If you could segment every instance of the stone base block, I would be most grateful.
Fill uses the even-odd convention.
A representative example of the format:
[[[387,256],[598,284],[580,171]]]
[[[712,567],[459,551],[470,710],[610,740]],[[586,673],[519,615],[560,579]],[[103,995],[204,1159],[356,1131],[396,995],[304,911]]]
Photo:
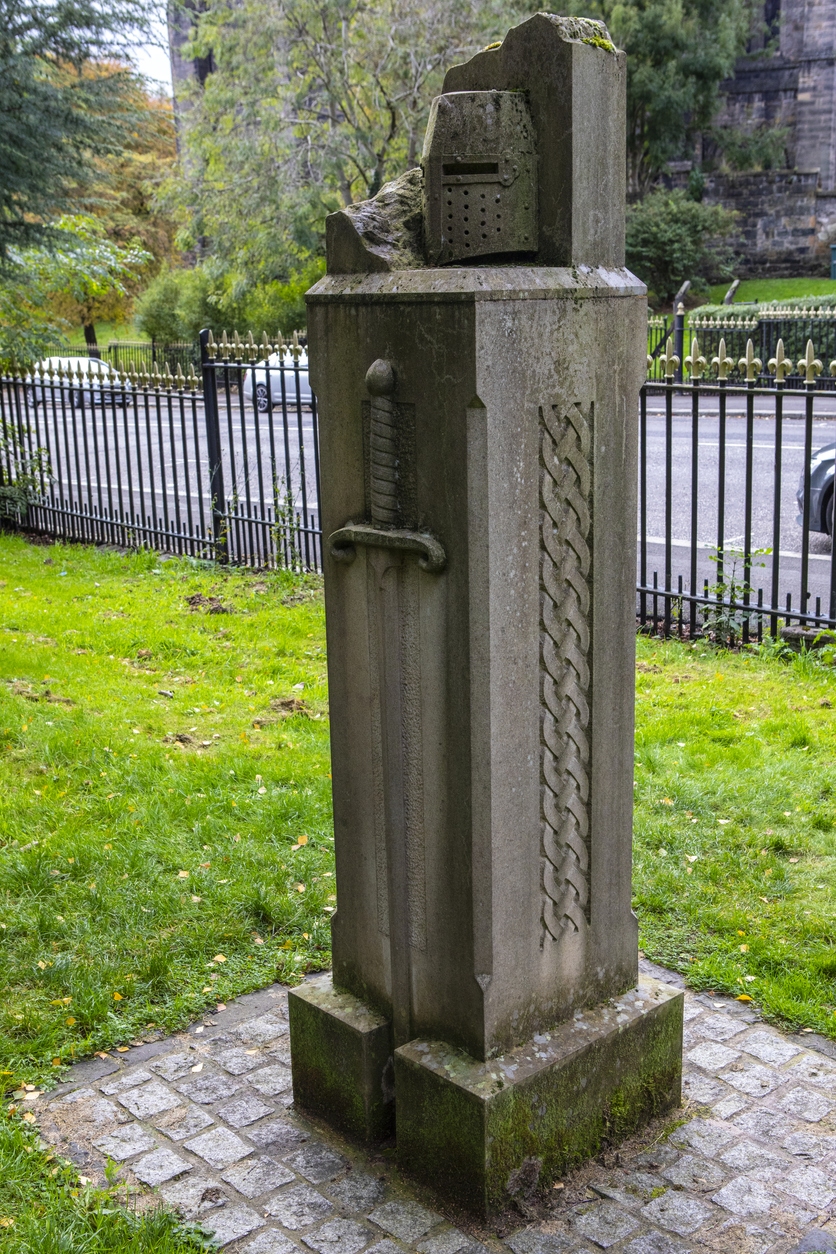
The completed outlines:
[[[575,1017],[501,1057],[482,1062],[439,1042],[414,1040],[395,1050],[398,1160],[406,1171],[481,1216],[497,1211],[509,1202],[517,1185],[546,1187],[571,1167],[593,1156],[604,1143],[615,1143],[638,1128],[644,1121],[678,1105],[681,1099],[683,993],[644,976],[635,990]]]
[[[380,1141],[390,1136],[394,1128],[394,1101],[391,1024],[352,995],[335,990],[330,975],[306,983],[289,992],[288,999],[294,1101],[301,1107],[321,1117],[348,1135],[366,1142]]]

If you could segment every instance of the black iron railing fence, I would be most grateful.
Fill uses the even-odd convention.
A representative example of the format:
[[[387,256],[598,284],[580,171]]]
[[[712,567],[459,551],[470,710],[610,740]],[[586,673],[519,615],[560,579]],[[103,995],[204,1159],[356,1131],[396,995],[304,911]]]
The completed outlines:
[[[200,372],[132,370],[104,378],[95,362],[81,372],[16,370],[0,380],[0,469],[5,485],[30,472],[37,450],[44,450],[34,477],[35,494],[22,521],[28,528],[62,538],[124,546],[140,546],[248,565],[320,569],[317,408],[308,384],[306,359],[297,342],[268,344],[258,348],[237,338],[216,345],[208,331],[202,335]]]
[[[186,375],[191,367],[198,368],[200,364],[200,344],[196,341],[186,341],[166,343],[151,341],[112,340],[98,347],[82,346],[53,345],[43,356],[60,359],[75,358],[97,358],[107,362],[117,370],[153,373],[157,371],[164,372],[167,367],[174,373],[179,369]]]
[[[200,372],[123,372],[114,386],[88,374],[13,372],[0,380],[0,490],[29,473],[32,502],[17,520],[29,528],[62,538],[156,549],[246,565],[321,570],[319,455],[316,402],[308,381],[307,359],[300,345],[222,339],[217,345],[207,331],[202,337]],[[636,616],[642,630],[747,641],[777,634],[787,625],[836,629],[836,565],[826,529],[832,516],[833,455],[813,456],[820,448],[836,444],[836,395],[825,386],[836,374],[807,344],[804,355],[792,361],[777,343],[768,387],[762,385],[765,369],[750,339],[735,359],[721,340],[712,365],[696,339],[681,362],[668,339],[654,363],[660,377],[647,382],[641,394]]]

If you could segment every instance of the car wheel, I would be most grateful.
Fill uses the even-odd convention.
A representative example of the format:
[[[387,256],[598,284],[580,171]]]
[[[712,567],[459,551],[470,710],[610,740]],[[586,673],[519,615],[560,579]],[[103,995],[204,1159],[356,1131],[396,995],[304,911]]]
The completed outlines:
[[[833,537],[834,496],[836,493],[831,490],[825,511],[825,522],[826,532],[828,536]]]
[[[255,386],[255,397],[256,407],[259,413],[265,413],[268,409],[268,393],[266,384],[260,383]]]

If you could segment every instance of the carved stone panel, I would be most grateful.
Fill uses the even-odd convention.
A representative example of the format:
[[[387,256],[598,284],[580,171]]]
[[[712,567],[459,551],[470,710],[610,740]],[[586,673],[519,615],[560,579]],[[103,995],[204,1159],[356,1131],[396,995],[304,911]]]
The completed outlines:
[[[541,735],[542,910],[543,942],[557,941],[586,931],[589,922],[590,670],[590,612],[592,467],[590,457],[592,405],[585,411],[575,403],[562,412],[555,406],[540,409]]]

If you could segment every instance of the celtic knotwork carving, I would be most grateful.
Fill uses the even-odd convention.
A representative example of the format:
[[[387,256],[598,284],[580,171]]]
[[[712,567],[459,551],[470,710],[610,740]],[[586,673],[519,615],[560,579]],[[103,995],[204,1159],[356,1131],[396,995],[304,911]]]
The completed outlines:
[[[541,587],[541,798],[544,937],[555,939],[584,930],[588,924],[589,747],[590,630],[589,626],[591,549],[589,544],[591,487],[590,444],[591,407],[586,413],[575,403],[562,414],[556,405],[540,411]]]

